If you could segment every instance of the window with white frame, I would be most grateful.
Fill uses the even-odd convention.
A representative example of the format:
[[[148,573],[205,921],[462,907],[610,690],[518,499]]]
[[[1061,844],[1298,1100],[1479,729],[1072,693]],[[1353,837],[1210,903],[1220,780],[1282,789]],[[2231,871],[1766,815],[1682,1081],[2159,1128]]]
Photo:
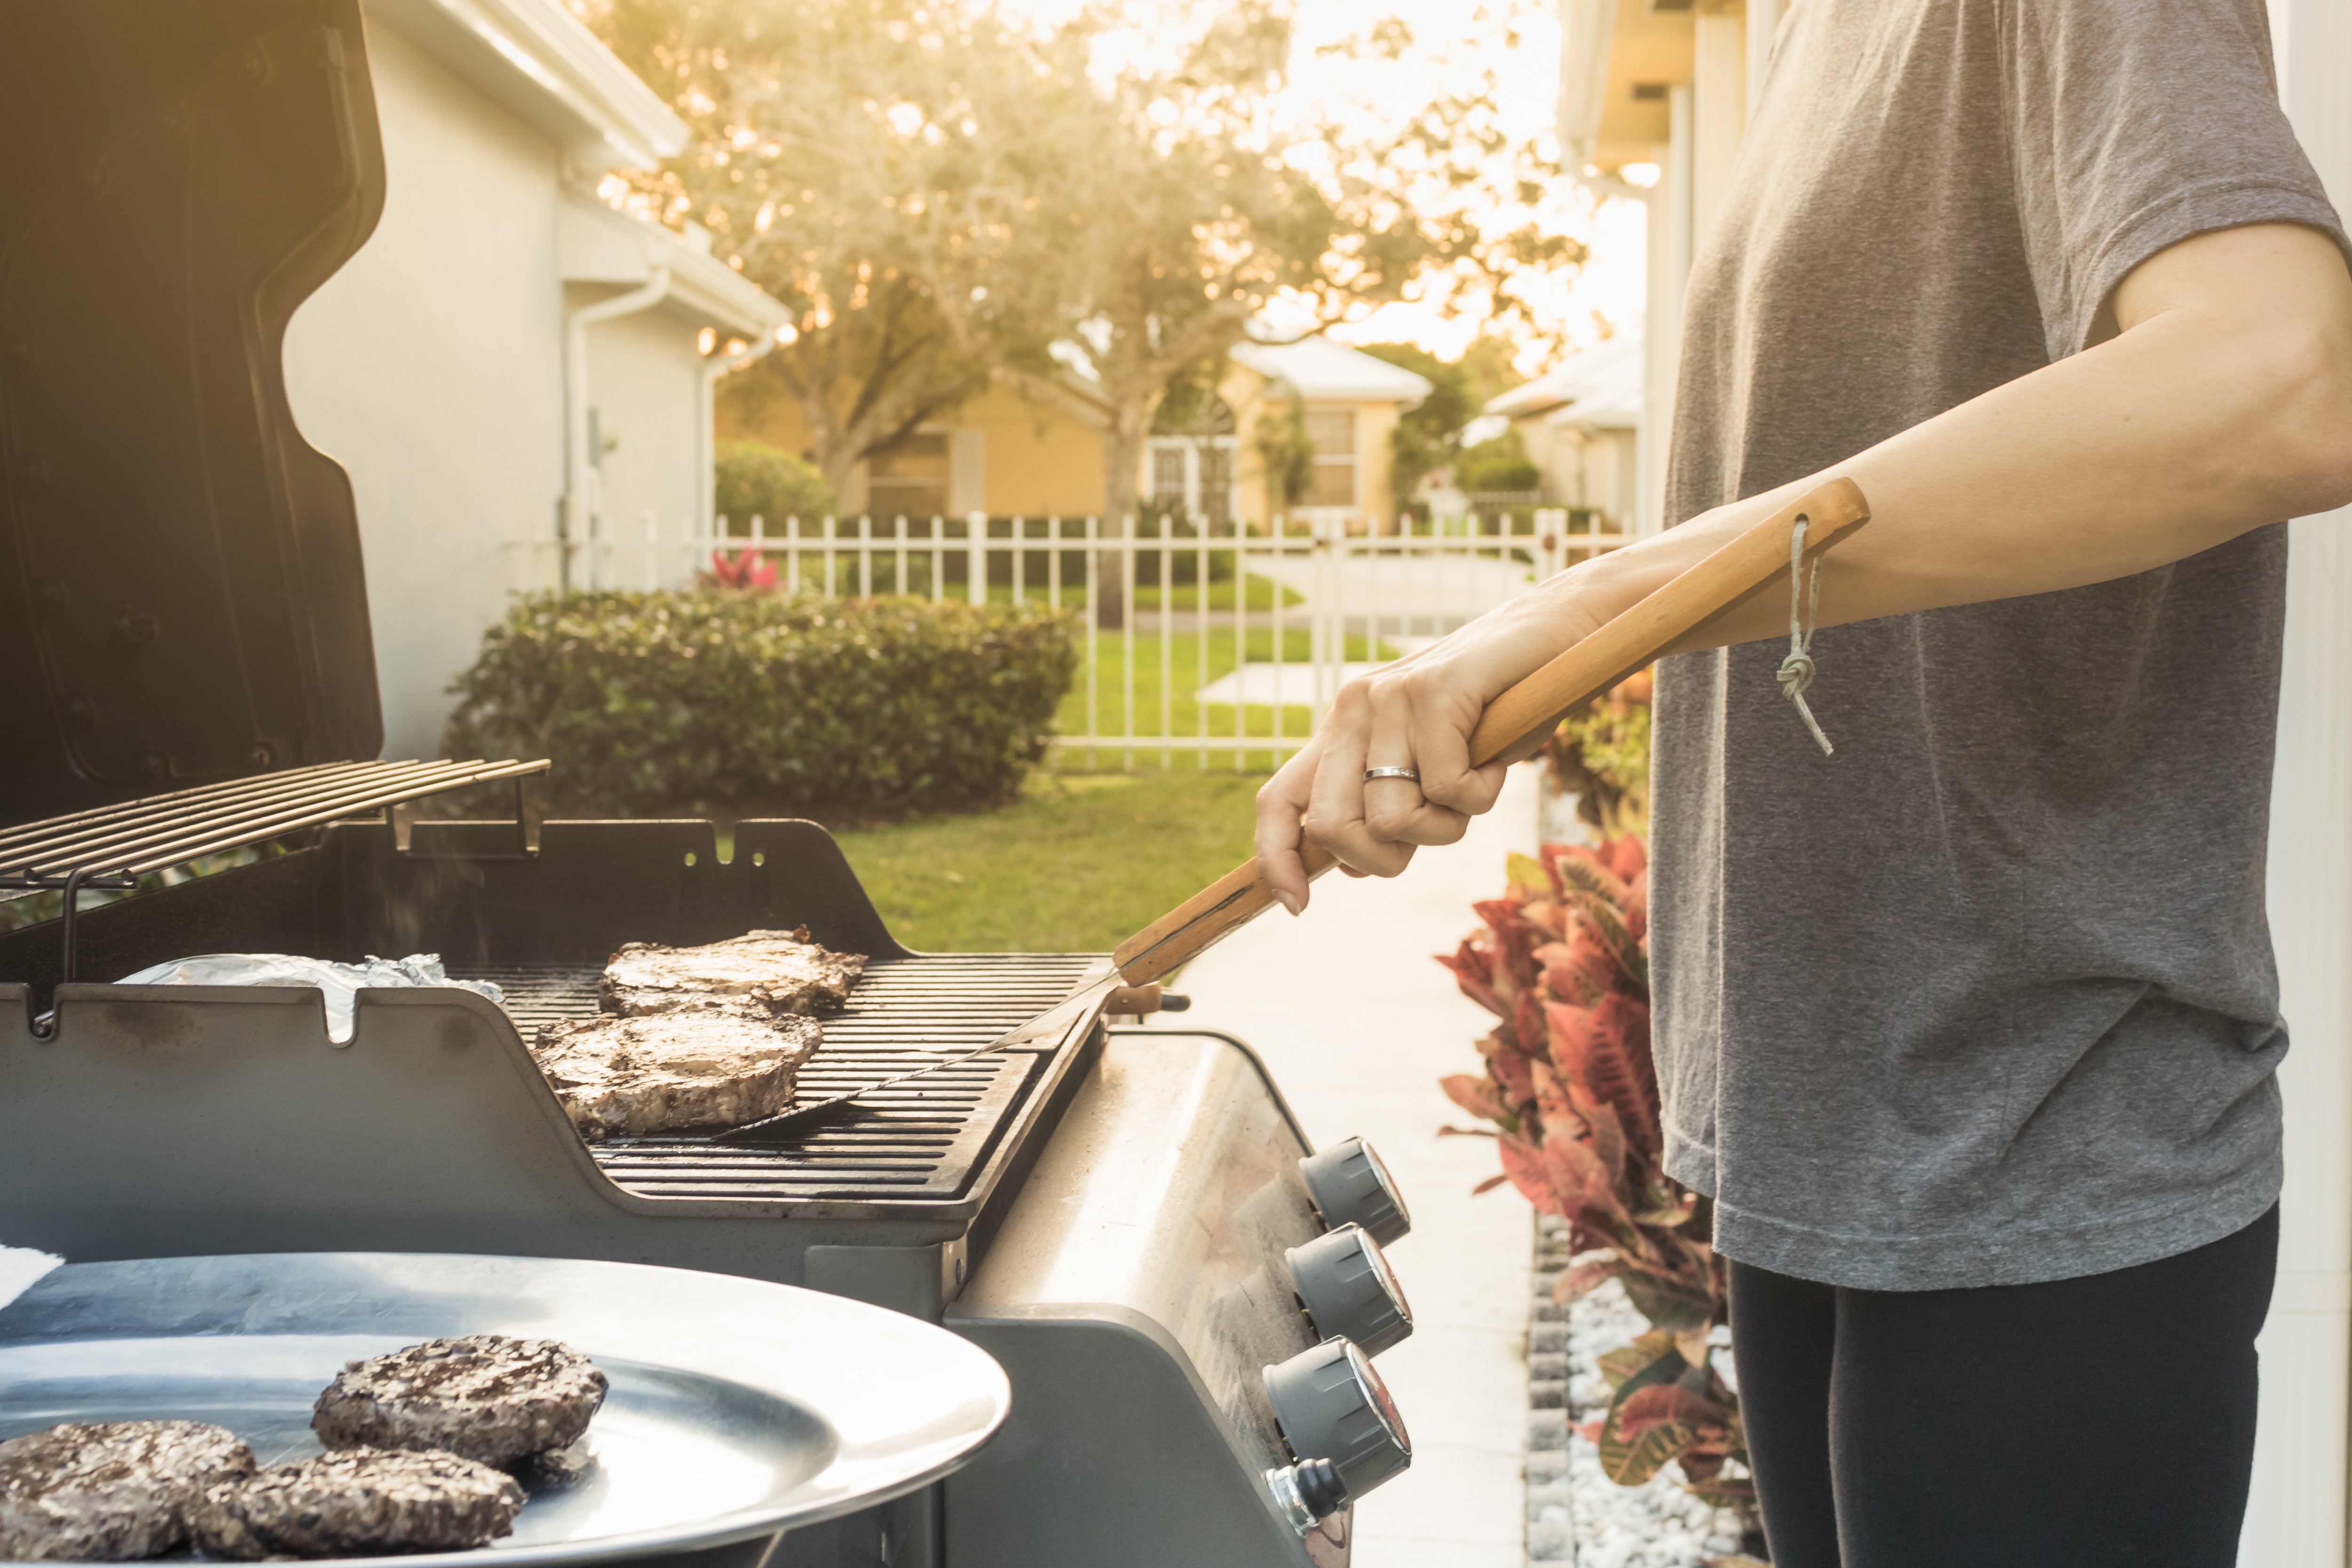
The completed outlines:
[[[1238,442],[1233,436],[1181,437],[1157,436],[1150,439],[1146,510],[1154,515],[1193,518],[1221,526],[1234,515],[1234,492]]]

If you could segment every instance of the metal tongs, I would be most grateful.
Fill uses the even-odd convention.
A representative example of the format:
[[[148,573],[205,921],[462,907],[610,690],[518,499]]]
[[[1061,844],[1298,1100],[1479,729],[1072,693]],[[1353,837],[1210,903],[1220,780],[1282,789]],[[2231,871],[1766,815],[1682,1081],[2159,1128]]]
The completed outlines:
[[[795,1142],[856,1104],[861,1099],[1000,1050],[1028,1044],[1049,1046],[1093,1012],[1098,1003],[1108,1015],[1138,1016],[1158,1011],[1181,1012],[1190,1007],[1189,997],[1163,991],[1156,983],[1132,986],[1119,984],[1117,970],[1108,965],[1090,972],[1066,996],[1051,1009],[988,1044],[929,1062],[879,1081],[826,1098],[793,1105],[782,1112],[714,1134],[710,1141],[720,1143],[767,1143]]]

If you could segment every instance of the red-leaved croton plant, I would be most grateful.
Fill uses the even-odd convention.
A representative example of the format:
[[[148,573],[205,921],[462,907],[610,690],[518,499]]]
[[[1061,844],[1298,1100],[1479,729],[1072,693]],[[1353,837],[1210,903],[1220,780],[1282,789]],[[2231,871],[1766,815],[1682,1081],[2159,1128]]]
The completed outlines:
[[[1477,1190],[1510,1183],[1539,1209],[1568,1222],[1573,1256],[1556,1294],[1565,1303],[1615,1278],[1653,1328],[1599,1360],[1613,1393],[1609,1409],[1583,1427],[1612,1480],[1635,1486],[1675,1459],[1692,1493],[1751,1518],[1754,1500],[1736,1395],[1713,1363],[1708,1331],[1725,1319],[1725,1272],[1707,1243],[1703,1202],[1663,1173],[1659,1093],[1651,1049],[1646,931],[1646,856],[1641,838],[1630,833],[1597,847],[1548,845],[1538,858],[1512,855],[1507,895],[1475,906],[1484,923],[1446,963],[1465,993],[1497,1016],[1498,1026],[1478,1044],[1487,1071],[1446,1078],[1443,1087],[1456,1104],[1495,1124],[1503,1170]]]

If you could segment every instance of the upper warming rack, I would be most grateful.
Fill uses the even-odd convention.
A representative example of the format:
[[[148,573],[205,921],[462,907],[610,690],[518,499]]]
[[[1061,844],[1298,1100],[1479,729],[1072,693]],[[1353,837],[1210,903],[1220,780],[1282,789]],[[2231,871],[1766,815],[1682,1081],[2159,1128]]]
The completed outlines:
[[[406,838],[405,805],[418,799],[476,784],[511,779],[517,791],[517,818],[523,853],[534,853],[544,810],[539,793],[550,763],[545,761],[334,763],[288,770],[131,801],[0,831],[0,890],[131,887],[145,874],[379,809],[392,813],[396,837]]]

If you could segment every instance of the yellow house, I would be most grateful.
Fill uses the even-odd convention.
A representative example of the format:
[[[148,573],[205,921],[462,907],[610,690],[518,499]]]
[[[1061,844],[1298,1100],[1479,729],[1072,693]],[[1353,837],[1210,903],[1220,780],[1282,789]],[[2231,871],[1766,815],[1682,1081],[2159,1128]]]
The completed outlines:
[[[1251,342],[1235,346],[1211,403],[1184,430],[1160,430],[1150,437],[1138,482],[1147,510],[1263,526],[1277,513],[1332,521],[1355,530],[1391,519],[1398,510],[1390,478],[1391,435],[1400,416],[1428,395],[1431,384],[1420,375],[1321,337],[1283,343]],[[858,468],[841,498],[844,513],[908,517],[1100,515],[1105,504],[1104,461],[1092,380],[1080,363],[1045,395],[1024,395],[1002,382]],[[1297,405],[1315,453],[1309,490],[1292,506],[1270,496],[1255,436],[1262,416],[1288,417]],[[779,399],[751,421],[721,405],[720,433],[804,451],[807,436],[796,405]]]

